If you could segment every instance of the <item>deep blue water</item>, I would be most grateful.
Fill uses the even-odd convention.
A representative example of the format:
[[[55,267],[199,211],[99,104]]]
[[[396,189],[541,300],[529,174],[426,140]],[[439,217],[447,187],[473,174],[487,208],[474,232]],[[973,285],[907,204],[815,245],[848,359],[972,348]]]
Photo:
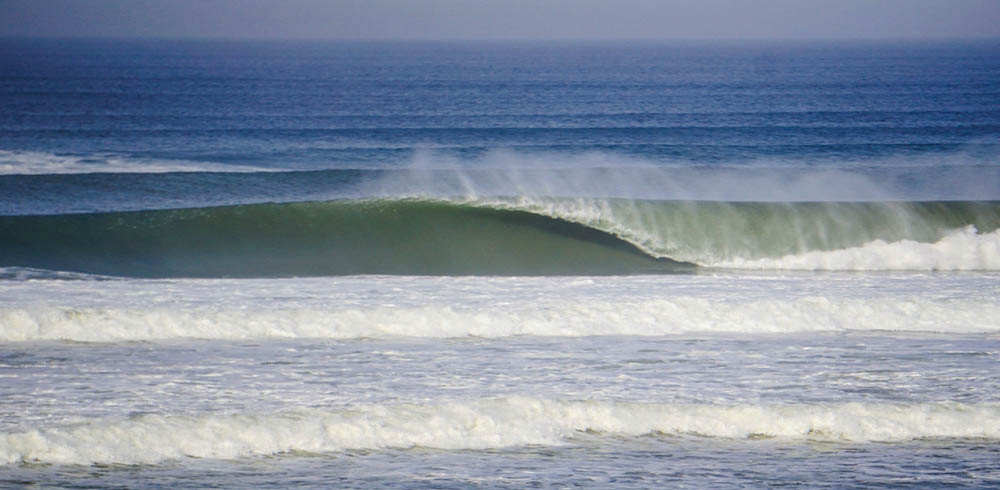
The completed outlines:
[[[789,42],[630,44],[600,43],[451,43],[3,40],[0,51],[0,149],[80,157],[91,163],[114,156],[128,159],[181,160],[282,169],[381,168],[406,165],[417,147],[468,160],[497,148],[569,154],[596,151],[653,161],[724,165],[775,160],[805,162],[835,161],[852,166],[885,159],[944,158],[958,153],[992,164],[1000,131],[1000,45],[994,42],[909,43]]]

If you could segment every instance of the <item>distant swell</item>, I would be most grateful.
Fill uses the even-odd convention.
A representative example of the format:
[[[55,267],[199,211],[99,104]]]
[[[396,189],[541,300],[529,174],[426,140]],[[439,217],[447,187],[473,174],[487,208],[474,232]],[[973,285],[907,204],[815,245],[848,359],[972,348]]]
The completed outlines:
[[[93,154],[85,156],[61,155],[42,152],[0,150],[0,175],[40,175],[106,173],[155,173],[178,172],[249,172],[268,171],[263,168],[239,165],[169,159],[132,158],[113,154]]]
[[[572,445],[579,436],[689,435],[741,439],[773,438],[852,442],[913,440],[923,438],[1000,438],[1000,404],[933,403],[902,405],[859,403],[820,405],[686,405],[592,401],[564,401],[514,397],[439,404],[366,405],[331,411],[312,410],[286,413],[180,416],[143,415],[126,419],[90,420],[68,425],[0,434],[0,463],[113,464],[151,464],[181,458],[212,458],[225,459],[293,452],[321,453],[347,450],[421,447],[451,450],[488,449],[535,445]]]
[[[1000,202],[815,202],[769,203],[518,197],[465,200],[423,199],[370,199],[107,213],[0,217],[0,266],[132,277],[271,277],[367,274],[431,275],[609,275],[692,271],[695,266],[764,269],[859,270],[1000,270]]]

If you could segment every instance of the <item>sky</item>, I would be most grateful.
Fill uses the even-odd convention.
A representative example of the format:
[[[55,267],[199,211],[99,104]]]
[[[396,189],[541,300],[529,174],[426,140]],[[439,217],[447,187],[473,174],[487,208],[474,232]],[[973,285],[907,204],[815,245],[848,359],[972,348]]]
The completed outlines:
[[[0,0],[0,36],[59,37],[104,37],[358,39],[831,39],[930,38],[1000,38],[1000,0]]]

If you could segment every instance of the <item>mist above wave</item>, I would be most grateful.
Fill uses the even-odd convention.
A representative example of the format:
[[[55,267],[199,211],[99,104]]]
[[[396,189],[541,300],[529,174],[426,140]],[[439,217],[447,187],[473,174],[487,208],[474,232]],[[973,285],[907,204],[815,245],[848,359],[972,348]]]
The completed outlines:
[[[965,200],[1000,200],[1000,170],[995,166],[996,156],[959,152],[930,155],[905,155],[851,161],[832,159],[823,160],[783,159],[776,158],[733,161],[694,161],[648,158],[606,151],[564,152],[497,149],[472,157],[460,157],[427,149],[417,149],[411,158],[363,187],[363,193],[379,196],[404,196],[480,198],[500,196],[538,197],[588,197],[638,199],[779,202],[810,201]]]
[[[313,162],[284,161],[244,163],[192,159],[104,154],[60,154],[37,151],[0,150],[0,175],[93,174],[152,174],[178,172],[230,174],[239,181],[239,174],[266,172],[278,188],[285,175],[305,172],[356,171],[369,174],[360,187],[348,189],[351,197],[385,197],[418,196],[428,197],[541,196],[737,201],[862,201],[885,200],[981,200],[1000,199],[1000,173],[995,152],[965,150],[937,153],[911,154],[853,159],[808,159],[792,157],[764,157],[742,160],[693,160],[671,157],[653,157],[606,150],[572,151],[498,148],[461,152],[413,146],[408,156],[385,161],[319,159]],[[301,190],[313,199],[344,197],[345,191],[328,179],[319,179],[323,189],[307,186]],[[267,200],[296,200],[294,195],[282,196],[267,192]],[[230,198],[252,203],[252,195]],[[170,190],[157,187],[157,193]],[[257,184],[245,190],[255,191]]]

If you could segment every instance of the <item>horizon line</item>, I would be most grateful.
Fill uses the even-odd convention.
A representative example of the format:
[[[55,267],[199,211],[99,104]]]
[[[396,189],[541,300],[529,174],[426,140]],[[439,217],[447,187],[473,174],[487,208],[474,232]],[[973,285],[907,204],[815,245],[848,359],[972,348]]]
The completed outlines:
[[[322,41],[353,42],[571,42],[714,42],[750,42],[755,41],[768,42],[809,41],[884,42],[985,41],[1000,41],[1000,36],[975,36],[877,37],[873,36],[839,37],[733,37],[729,38],[711,37],[617,37],[582,38],[564,37],[552,38],[536,37],[373,37],[322,37],[318,36],[298,37],[256,36],[183,36],[110,35],[8,35],[0,34],[0,39],[7,40],[154,40],[165,41]]]

